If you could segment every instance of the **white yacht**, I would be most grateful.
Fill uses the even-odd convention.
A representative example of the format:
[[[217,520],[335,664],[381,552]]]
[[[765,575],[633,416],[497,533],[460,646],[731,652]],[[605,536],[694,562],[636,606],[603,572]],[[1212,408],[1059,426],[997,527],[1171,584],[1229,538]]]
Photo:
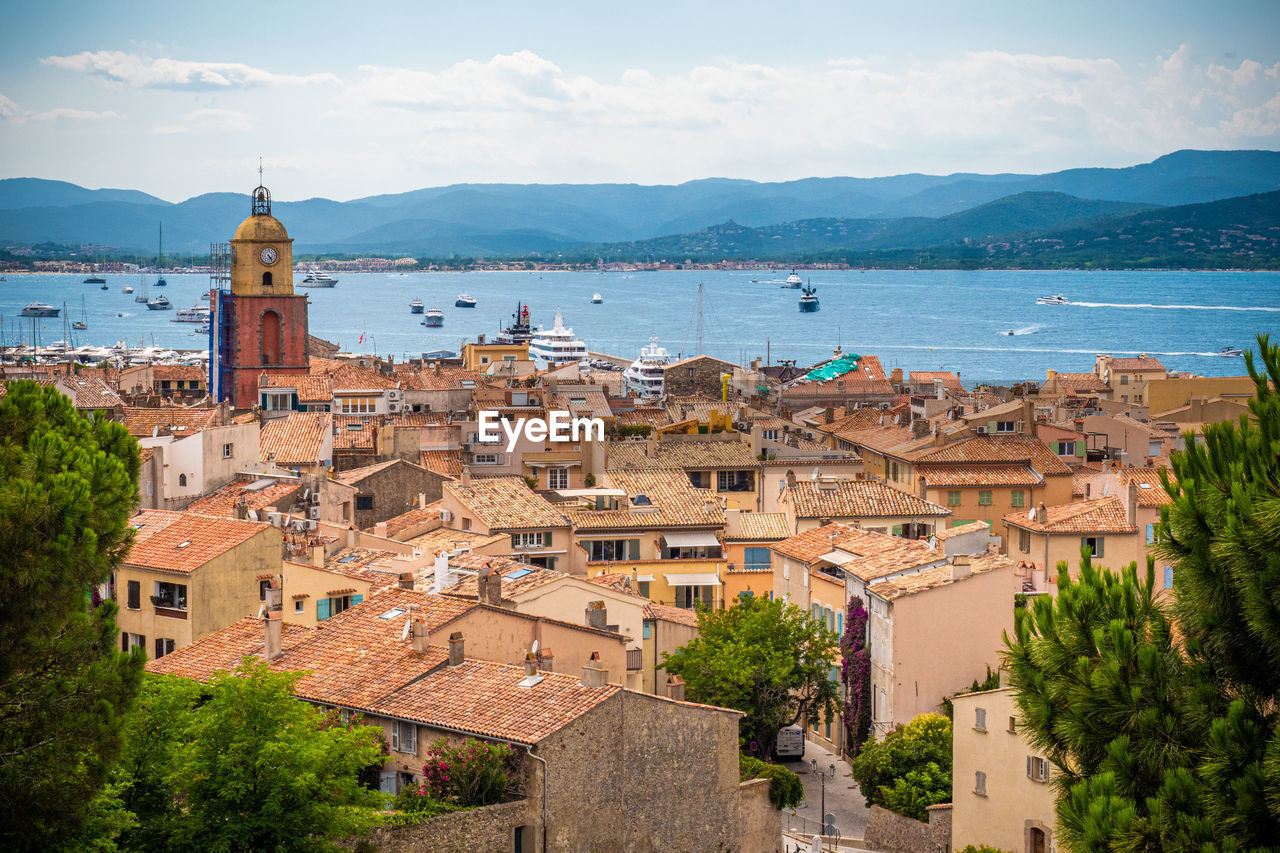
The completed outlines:
[[[310,267],[308,274],[298,286],[331,288],[336,285],[338,280],[330,276],[325,272],[314,267]]]
[[[623,373],[626,389],[641,397],[657,397],[662,395],[664,367],[672,362],[667,349],[659,346],[657,336],[650,336],[649,345],[641,349],[640,355]]]
[[[803,281],[794,268],[782,286],[788,289],[797,289],[801,288]]]
[[[592,304],[602,304],[604,300],[599,292],[593,294],[591,301]]]
[[[435,307],[426,310],[422,325],[429,327],[443,327],[445,317],[442,309]]]
[[[177,322],[204,324],[208,323],[210,318],[211,310],[208,306],[198,304],[190,308],[178,309],[172,321]]]
[[[161,295],[147,301],[147,306],[149,310],[168,310],[172,309],[172,304],[165,296]]]
[[[424,314],[424,304],[421,299],[416,297],[410,301],[410,309],[412,314]]]
[[[529,356],[539,370],[588,359],[588,353],[584,342],[575,338],[572,328],[565,328],[561,314],[557,311],[555,317],[554,325],[551,330],[539,329],[529,344]]]
[[[1055,295],[1045,296],[1040,297],[1036,300],[1036,304],[1045,305],[1064,305],[1069,304],[1069,300],[1062,294]]]

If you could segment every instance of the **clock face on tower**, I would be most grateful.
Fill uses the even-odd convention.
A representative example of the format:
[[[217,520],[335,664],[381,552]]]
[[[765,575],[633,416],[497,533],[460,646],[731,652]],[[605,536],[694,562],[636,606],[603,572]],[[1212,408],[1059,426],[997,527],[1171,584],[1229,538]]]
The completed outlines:
[[[277,253],[275,249],[270,247],[266,247],[260,251],[260,257],[262,262],[269,265],[274,263],[277,258]]]

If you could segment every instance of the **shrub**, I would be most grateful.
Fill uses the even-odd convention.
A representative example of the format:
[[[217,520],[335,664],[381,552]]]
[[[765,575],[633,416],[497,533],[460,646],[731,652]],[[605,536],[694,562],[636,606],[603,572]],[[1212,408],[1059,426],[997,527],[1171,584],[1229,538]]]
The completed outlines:
[[[584,488],[594,488],[596,484],[596,479],[594,474],[589,473],[584,476]]]
[[[804,799],[803,785],[798,775],[782,766],[768,763],[748,755],[740,755],[740,781],[756,778],[766,778],[770,780],[770,801],[778,810],[797,807]]]
[[[504,745],[486,743],[470,737],[461,746],[451,747],[442,738],[436,741],[427,749],[427,760],[423,768],[422,793],[436,800],[454,803],[461,806],[478,806],[502,802],[515,755],[514,749]]]
[[[970,844],[958,853],[1009,853],[1002,849],[983,844],[977,846]]]
[[[952,721],[941,714],[921,714],[903,727],[890,732],[883,742],[868,741],[852,763],[852,776],[858,783],[868,806],[879,805],[896,811],[896,807],[912,811],[919,802],[944,802],[950,796],[952,764]],[[942,799],[932,799],[939,792],[946,792]]]

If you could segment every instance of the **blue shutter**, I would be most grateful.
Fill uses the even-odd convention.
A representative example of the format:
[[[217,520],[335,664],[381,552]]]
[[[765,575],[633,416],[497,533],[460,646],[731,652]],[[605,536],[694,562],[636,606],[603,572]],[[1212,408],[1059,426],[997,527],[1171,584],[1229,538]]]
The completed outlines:
[[[844,631],[843,618],[843,613],[837,613],[837,635],[843,636]]]
[[[317,620],[320,621],[327,620],[330,616],[330,600],[327,598],[317,600],[316,611]]]
[[[1146,524],[1146,544],[1149,545],[1153,544],[1155,540],[1154,531],[1154,524]]]
[[[353,606],[362,602],[364,598],[362,594],[353,594],[351,600]]]
[[[1173,567],[1169,566],[1164,566],[1164,589],[1173,589]]]

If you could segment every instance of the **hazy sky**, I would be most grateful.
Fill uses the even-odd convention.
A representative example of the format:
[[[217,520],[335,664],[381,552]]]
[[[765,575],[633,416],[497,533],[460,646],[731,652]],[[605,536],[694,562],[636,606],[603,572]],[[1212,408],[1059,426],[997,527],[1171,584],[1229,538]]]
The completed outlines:
[[[1181,148],[1280,148],[1280,2],[1109,0],[1105,2],[884,2],[607,2],[268,2],[203,4],[45,0],[40,3],[6,3],[0,35],[0,177],[51,177],[93,187],[137,188],[173,201],[210,191],[249,191],[261,156],[276,199],[347,198],[462,182],[571,183],[675,183],[709,176],[772,180],[839,175],[867,177],[908,172],[1042,172],[1079,166],[1129,166]]]

